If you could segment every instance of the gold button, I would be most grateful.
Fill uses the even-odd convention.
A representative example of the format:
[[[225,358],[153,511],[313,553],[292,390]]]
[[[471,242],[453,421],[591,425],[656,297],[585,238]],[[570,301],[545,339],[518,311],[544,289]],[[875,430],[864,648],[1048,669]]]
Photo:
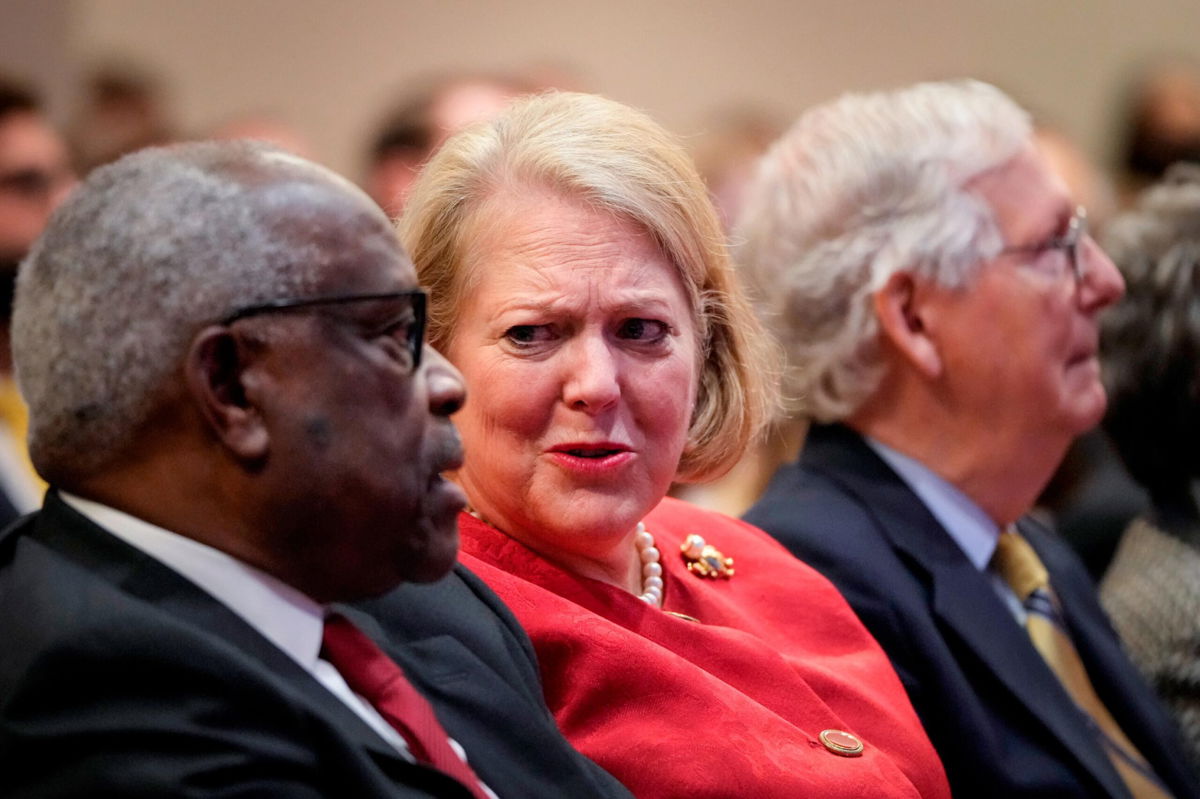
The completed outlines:
[[[835,754],[846,757],[858,757],[863,753],[864,745],[857,737],[850,733],[842,730],[829,729],[821,732],[818,738],[827,749]]]

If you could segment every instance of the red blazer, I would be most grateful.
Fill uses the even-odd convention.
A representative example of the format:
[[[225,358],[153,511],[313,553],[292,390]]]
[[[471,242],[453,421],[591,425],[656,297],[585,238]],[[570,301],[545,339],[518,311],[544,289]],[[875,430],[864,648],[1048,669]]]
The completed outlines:
[[[547,703],[569,740],[643,799],[658,797],[738,797],[907,798],[950,799],[943,769],[884,653],[831,584],[755,527],[666,498],[644,521],[662,555],[665,586],[664,609],[654,608],[619,588],[566,572],[485,523],[465,514],[460,517],[463,562],[504,599],[529,633],[538,654]],[[679,543],[693,531],[736,562],[731,580],[702,578],[686,570]],[[866,744],[860,757],[832,753],[818,738],[822,730],[847,730]]]

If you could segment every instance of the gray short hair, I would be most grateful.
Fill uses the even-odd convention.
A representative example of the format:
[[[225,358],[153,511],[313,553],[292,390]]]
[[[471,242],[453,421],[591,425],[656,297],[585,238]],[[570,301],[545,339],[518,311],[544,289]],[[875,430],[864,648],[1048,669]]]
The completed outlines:
[[[597,95],[553,92],[517,100],[495,120],[466,129],[450,139],[429,162],[414,187],[399,224],[402,241],[412,257],[422,283],[431,291],[430,338],[435,347],[451,341],[461,300],[471,288],[472,277],[461,270],[476,209],[502,187],[539,186],[584,199],[599,209],[630,219],[650,233],[676,267],[690,299],[701,346],[700,382],[686,447],[679,468],[679,479],[699,480],[721,474],[733,465],[773,411],[776,395],[769,339],[756,319],[734,273],[718,217],[695,166],[678,140],[645,114]]]
[[[995,87],[975,81],[918,84],[898,91],[847,95],[806,112],[763,158],[734,232],[735,257],[744,269],[766,323],[773,328],[789,356],[784,384],[795,413],[822,421],[845,419],[878,388],[883,370],[871,297],[897,271],[906,270],[949,286],[966,285],[981,260],[997,253],[1003,244],[989,204],[964,188],[973,178],[1008,161],[1032,140],[1029,116]]]
[[[57,211],[19,271],[12,329],[13,354],[19,384],[30,409],[29,446],[34,465],[51,482],[94,472],[123,453],[155,408],[195,333],[239,306],[312,289],[325,255],[280,232],[271,186],[284,176],[305,183],[326,171],[263,144],[207,142],[144,150],[94,171]]]
[[[1200,166],[1176,165],[1163,181],[1142,195],[1135,208],[1116,217],[1107,228],[1103,245],[1126,279],[1125,299],[1102,317],[1102,354],[1110,404],[1105,426],[1134,477],[1154,493],[1165,489],[1184,490],[1200,463],[1195,447],[1200,433]]]

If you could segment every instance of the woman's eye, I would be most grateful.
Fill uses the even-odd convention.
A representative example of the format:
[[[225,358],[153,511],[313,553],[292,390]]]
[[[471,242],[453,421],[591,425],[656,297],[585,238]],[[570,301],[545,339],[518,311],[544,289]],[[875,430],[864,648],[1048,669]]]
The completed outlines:
[[[518,345],[530,345],[549,341],[552,336],[552,331],[548,325],[516,325],[506,330],[504,336],[509,341]]]
[[[617,333],[618,337],[629,340],[654,342],[662,340],[670,332],[667,324],[658,320],[638,318],[632,318],[623,321],[619,327]]]

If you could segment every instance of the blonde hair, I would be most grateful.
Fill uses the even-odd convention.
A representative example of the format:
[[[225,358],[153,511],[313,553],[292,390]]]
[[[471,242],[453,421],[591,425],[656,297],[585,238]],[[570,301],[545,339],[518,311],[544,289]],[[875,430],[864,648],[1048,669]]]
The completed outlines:
[[[499,118],[469,128],[450,138],[427,165],[410,194],[398,231],[414,262],[421,282],[430,290],[429,332],[432,345],[444,348],[452,339],[463,297],[471,290],[470,278],[462,268],[476,209],[502,188],[522,185],[542,187],[587,201],[594,207],[630,219],[648,231],[677,268],[691,305],[701,345],[701,365],[697,398],[677,476],[682,480],[705,480],[727,472],[771,415],[777,398],[770,341],[756,319],[733,272],[719,222],[700,176],[680,143],[645,114],[596,95],[552,92],[516,100]]]

